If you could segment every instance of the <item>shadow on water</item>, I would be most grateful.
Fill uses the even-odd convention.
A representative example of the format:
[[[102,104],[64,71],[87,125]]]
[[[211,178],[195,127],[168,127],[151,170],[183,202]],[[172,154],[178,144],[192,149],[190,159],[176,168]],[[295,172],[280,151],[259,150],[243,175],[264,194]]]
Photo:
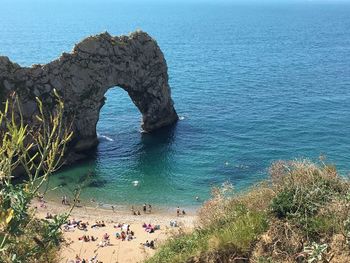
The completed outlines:
[[[144,180],[146,184],[150,183],[150,185],[155,178],[157,180],[157,184],[163,185],[162,180],[167,181],[167,175],[171,174],[173,163],[173,156],[174,148],[173,146],[176,140],[177,128],[177,123],[157,130],[151,133],[142,133],[140,142],[139,142],[135,160],[135,169],[142,175]]]
[[[176,137],[177,123],[158,129],[150,133],[143,133],[139,134],[139,140],[125,156],[127,156],[135,160],[135,169],[143,175],[147,175],[155,171],[159,174],[164,174],[170,166],[169,160],[170,161],[173,149],[173,144],[175,143]],[[99,173],[94,170],[91,170],[87,173],[80,176],[78,180],[80,184],[88,179],[93,182],[88,187],[101,187],[107,181],[105,180],[97,178]],[[101,151],[98,146],[84,153],[90,157],[82,162],[94,162],[101,156]],[[119,152],[119,157],[125,153]],[[118,150],[116,148],[112,151]]]
[[[176,122],[175,124],[164,127],[156,130],[151,133],[142,133],[141,140],[145,147],[150,147],[154,146],[156,147],[159,145],[167,145],[171,146],[174,143],[176,134],[177,124]]]

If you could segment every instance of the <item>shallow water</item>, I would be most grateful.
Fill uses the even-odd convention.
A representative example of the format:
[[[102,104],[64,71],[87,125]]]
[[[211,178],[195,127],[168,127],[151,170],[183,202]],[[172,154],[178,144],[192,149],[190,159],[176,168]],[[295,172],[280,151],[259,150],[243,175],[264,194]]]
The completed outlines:
[[[90,1],[82,5],[61,1],[56,3],[19,4],[15,2],[3,2],[0,11],[0,53],[23,65],[46,63],[55,58],[62,52],[71,50],[75,43],[86,36],[106,30],[113,34],[127,33],[141,28],[155,38],[163,51],[168,64],[173,99],[181,120],[171,129],[165,129],[153,134],[140,134],[140,115],[125,91],[117,87],[106,93],[107,101],[101,112],[98,130],[100,141],[97,151],[91,154],[91,159],[56,174],[49,182],[53,185],[64,185],[55,194],[71,193],[78,183],[89,182],[81,197],[116,204],[139,204],[144,202],[166,206],[186,205],[195,207],[198,203],[194,197],[198,196],[203,200],[208,197],[211,187],[230,180],[239,190],[267,177],[267,168],[274,160],[307,157],[316,160],[321,153],[327,156],[329,162],[335,163],[344,175],[350,171],[350,4],[262,4],[258,5],[214,4],[122,4],[111,1]],[[135,188],[133,181],[139,182]]]

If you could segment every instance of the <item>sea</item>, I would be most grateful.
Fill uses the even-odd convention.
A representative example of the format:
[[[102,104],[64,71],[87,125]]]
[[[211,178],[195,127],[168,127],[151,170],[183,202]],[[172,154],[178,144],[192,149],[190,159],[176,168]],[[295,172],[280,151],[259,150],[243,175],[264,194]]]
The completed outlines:
[[[197,207],[209,198],[213,187],[219,187],[226,182],[231,183],[236,192],[243,191],[269,177],[268,168],[275,161],[307,158],[317,162],[321,156],[330,164],[336,165],[342,177],[350,173],[350,2],[329,2],[305,1],[293,2],[283,1],[272,3],[264,2],[207,1],[169,2],[130,1],[118,2],[112,0],[60,1],[16,1],[0,0],[0,55],[4,55],[23,66],[49,62],[59,57],[62,52],[70,52],[76,43],[88,36],[107,31],[113,35],[127,34],[138,29],[148,32],[157,42],[166,58],[172,95],[180,119],[174,127],[166,128],[150,134],[140,133],[141,115],[125,91],[118,87],[111,87],[106,94],[106,102],[101,111],[97,127],[99,142],[97,149],[91,152],[88,159],[60,170],[50,177],[48,188],[52,196],[59,198],[64,195],[72,197],[75,188],[82,188],[81,199],[108,205],[139,205],[145,203],[161,207]]]

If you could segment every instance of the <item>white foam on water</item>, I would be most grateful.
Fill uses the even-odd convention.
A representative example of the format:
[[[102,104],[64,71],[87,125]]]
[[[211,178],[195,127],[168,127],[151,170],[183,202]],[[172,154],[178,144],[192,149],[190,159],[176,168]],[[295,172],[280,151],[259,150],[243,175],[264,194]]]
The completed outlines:
[[[98,138],[100,139],[101,138],[111,142],[115,141],[113,139],[107,136],[98,134]]]
[[[131,183],[135,186],[135,187],[139,185],[139,181],[136,180]]]

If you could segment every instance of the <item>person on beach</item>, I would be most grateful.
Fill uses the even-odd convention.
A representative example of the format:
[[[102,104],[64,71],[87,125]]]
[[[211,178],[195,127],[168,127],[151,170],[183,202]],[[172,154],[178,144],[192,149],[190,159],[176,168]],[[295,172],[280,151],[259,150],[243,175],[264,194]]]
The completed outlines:
[[[126,237],[126,235],[125,231],[122,231],[121,233],[121,237],[122,241],[125,241]]]
[[[145,203],[143,206],[143,212],[146,213],[147,209],[147,207]]]
[[[150,203],[148,206],[148,210],[150,214],[151,213],[152,207]]]
[[[114,205],[111,205],[112,211],[115,212],[115,208]]]
[[[128,234],[127,237],[127,241],[131,241],[133,238],[134,237],[130,234]]]
[[[137,214],[137,215],[141,215],[140,211],[138,209]]]
[[[105,233],[103,236],[103,240],[107,241],[108,240],[109,240],[110,235],[109,237],[108,233]]]
[[[132,206],[131,211],[133,215],[136,215],[134,208],[134,206]]]
[[[183,216],[187,214],[186,213],[185,210],[182,210],[182,214]]]
[[[53,217],[51,213],[47,212],[47,214],[45,218],[46,219],[53,219]]]
[[[179,205],[176,210],[177,210],[176,213],[177,211],[177,216],[180,216],[180,210]]]
[[[78,225],[78,229],[80,230],[87,231],[87,224],[82,222],[81,221]]]
[[[47,208],[47,206],[46,206],[44,201],[41,201],[40,203],[40,207],[43,208]]]

